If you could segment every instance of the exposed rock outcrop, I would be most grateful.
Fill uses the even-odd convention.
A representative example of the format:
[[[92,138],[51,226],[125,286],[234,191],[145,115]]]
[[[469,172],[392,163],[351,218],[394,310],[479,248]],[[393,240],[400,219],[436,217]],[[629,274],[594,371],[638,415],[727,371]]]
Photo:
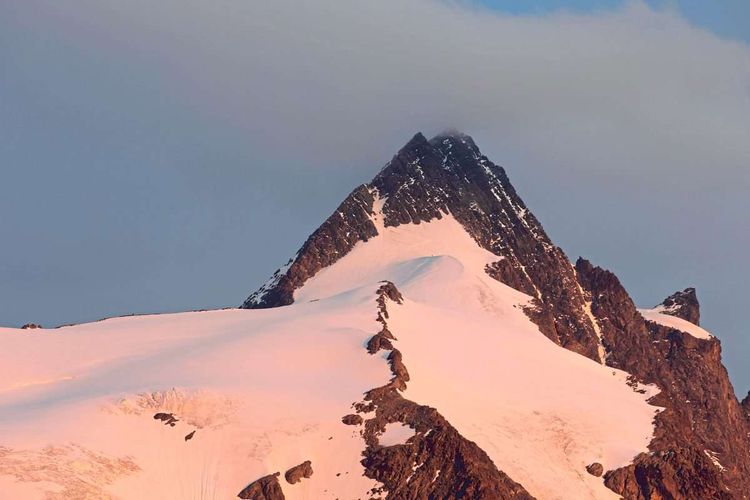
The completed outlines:
[[[342,422],[346,425],[358,425],[362,424],[363,420],[361,416],[356,414],[350,414],[343,417],[342,418]]]
[[[265,476],[258,479],[251,483],[238,494],[239,498],[247,500],[286,500],[278,480],[280,473],[276,473]]]
[[[635,499],[641,500],[660,499],[709,499],[716,500],[742,498],[742,492],[731,493],[723,483],[718,471],[712,468],[709,462],[694,449],[682,448],[674,451],[639,455],[633,464],[625,468],[608,472],[605,476],[605,485],[628,500]]]
[[[695,288],[686,288],[685,290],[676,292],[668,297],[658,306],[661,313],[672,315],[686,320],[696,325],[700,325],[700,308]]]
[[[595,462],[585,467],[587,471],[587,472],[592,475],[596,477],[601,477],[604,471],[602,464],[597,462]]]
[[[290,484],[295,484],[299,482],[304,478],[309,478],[313,475],[313,471],[311,461],[308,460],[298,465],[287,470],[285,474],[285,480]]]
[[[162,421],[165,425],[169,425],[174,427],[176,422],[179,421],[172,413],[158,412],[153,417],[154,419]]]

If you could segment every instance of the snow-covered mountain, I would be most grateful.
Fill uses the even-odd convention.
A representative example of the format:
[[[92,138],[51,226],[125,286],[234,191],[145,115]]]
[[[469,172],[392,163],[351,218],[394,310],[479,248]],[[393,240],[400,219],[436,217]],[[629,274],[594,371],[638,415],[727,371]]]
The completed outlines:
[[[0,498],[251,498],[255,499],[476,498],[496,499],[745,498],[750,488],[750,418],[737,400],[721,362],[719,340],[698,326],[699,311],[694,289],[675,294],[653,309],[637,309],[614,275],[580,258],[574,265],[552,242],[511,185],[504,170],[482,155],[470,137],[454,132],[428,140],[418,133],[369,183],[355,189],[291,259],[238,309],[118,318],[55,329],[0,329]]]

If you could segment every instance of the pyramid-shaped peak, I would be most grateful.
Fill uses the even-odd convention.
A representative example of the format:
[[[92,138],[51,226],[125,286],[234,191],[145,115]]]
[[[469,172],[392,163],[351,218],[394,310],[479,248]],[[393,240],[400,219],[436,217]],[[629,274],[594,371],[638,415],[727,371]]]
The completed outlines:
[[[379,173],[387,172],[392,165],[402,165],[412,167],[421,163],[424,159],[429,158],[433,161],[439,159],[440,153],[426,138],[421,132],[418,132],[403,146],[399,150],[391,161],[385,164]]]
[[[453,129],[447,129],[428,140],[422,132],[417,132],[405,145],[402,149],[410,149],[416,147],[422,147],[427,144],[437,147],[440,144],[446,141],[467,145],[478,149],[472,137],[466,133]]]
[[[395,190],[399,190],[404,183],[411,185],[418,181],[420,185],[444,183],[448,174],[464,178],[482,178],[487,175],[496,178],[506,178],[503,170],[492,163],[482,154],[472,138],[468,135],[457,131],[449,131],[437,135],[428,141],[421,132],[412,137],[381,170],[372,183],[381,190],[381,194],[386,195]]]
[[[483,157],[472,137],[465,133],[454,130],[450,130],[440,133],[429,140],[420,132],[416,133],[395,155],[394,159],[399,159],[404,163],[415,167],[422,160],[427,159],[436,160],[442,163],[445,158],[457,160],[477,160]],[[477,167],[475,162],[469,161],[464,167]],[[386,170],[394,161],[390,161],[382,170]]]
[[[428,146],[429,142],[423,134],[422,132],[418,132],[403,146],[402,150],[409,150],[413,149]]]
[[[428,141],[422,133],[415,134],[381,170],[371,182],[355,189],[337,209],[308,239],[292,261],[247,300],[243,307],[270,307],[292,303],[294,290],[300,287],[320,270],[334,264],[357,244],[376,236],[384,229],[401,225],[427,223],[448,216],[453,217],[480,246],[508,260],[517,271],[505,269],[504,273],[519,289],[535,294],[535,287],[523,273],[524,265],[517,257],[525,252],[531,261],[530,252],[545,251],[553,246],[539,223],[516,193],[504,170],[482,155],[471,137],[458,131],[443,132]],[[523,244],[523,250],[513,248]],[[375,220],[383,226],[375,227]]]

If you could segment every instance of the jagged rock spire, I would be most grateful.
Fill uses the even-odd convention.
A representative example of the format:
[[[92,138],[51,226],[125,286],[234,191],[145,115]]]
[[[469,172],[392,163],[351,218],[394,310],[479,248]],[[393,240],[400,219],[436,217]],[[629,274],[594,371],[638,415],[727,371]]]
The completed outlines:
[[[686,288],[685,290],[676,292],[665,299],[662,303],[658,305],[660,312],[682,318],[696,325],[700,326],[700,306],[697,297],[695,288]]]

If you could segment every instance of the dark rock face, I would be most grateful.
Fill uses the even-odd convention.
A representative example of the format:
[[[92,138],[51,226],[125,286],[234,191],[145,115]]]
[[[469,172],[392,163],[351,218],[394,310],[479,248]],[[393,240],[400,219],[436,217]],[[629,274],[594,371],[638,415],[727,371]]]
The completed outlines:
[[[21,329],[41,329],[42,327],[41,325],[34,323],[27,323],[22,326]]]
[[[665,409],[656,416],[654,438],[649,446],[651,453],[637,456],[632,466],[605,473],[605,484],[626,498],[746,498],[746,492],[750,491],[749,427],[720,358],[720,344],[717,338],[699,339],[686,333],[644,320],[615,275],[580,258],[575,266],[582,288],[593,298],[591,309],[599,323],[607,356],[607,365],[628,371],[639,382],[656,384],[662,391],[649,402]]]
[[[377,235],[377,230],[370,219],[374,198],[368,187],[363,185],[354,190],[329,218],[309,237],[297,254],[287,265],[285,269],[278,270],[270,280],[248,298],[242,306],[244,308],[263,308],[287,305],[293,303],[293,292],[319,271],[335,262],[350,251],[358,241],[365,241]]]
[[[165,425],[169,425],[174,427],[176,422],[180,421],[171,413],[158,412],[153,417],[154,419],[162,421]]]
[[[499,499],[529,499],[533,498],[524,488],[498,469],[484,451],[471,441],[465,438],[440,415],[436,409],[407,400],[401,396],[395,388],[390,387],[368,392],[366,400],[376,406],[376,416],[367,421],[364,435],[367,445],[362,463],[365,468],[365,475],[382,483],[388,499],[413,499],[430,498],[451,499],[468,498],[494,500]],[[406,444],[384,447],[378,445],[377,436],[390,422],[400,422],[416,429],[416,435],[408,440]]]
[[[524,488],[498,469],[487,455],[474,443],[466,439],[440,415],[436,409],[405,399],[399,392],[405,389],[408,376],[400,352],[393,348],[391,355],[398,353],[399,364],[391,363],[393,377],[387,385],[367,391],[364,401],[354,404],[358,411],[368,413],[374,410],[375,416],[364,421],[363,437],[367,446],[362,463],[365,468],[365,475],[382,483],[383,487],[370,493],[374,495],[386,494],[385,499],[453,499],[466,498],[494,500],[501,499],[529,500],[533,498]],[[414,428],[417,433],[403,444],[384,447],[379,444],[378,437],[385,429],[386,425],[397,421]],[[401,295],[392,283],[385,283],[377,292],[378,319],[386,330],[388,315],[386,297],[396,304],[401,304]]]
[[[258,479],[251,483],[238,494],[238,498],[249,500],[286,500],[278,480],[280,473],[277,472]]]
[[[718,500],[723,499],[742,498],[743,492],[733,494],[722,485],[720,473],[707,462],[706,458],[700,455],[697,451],[683,448],[675,451],[659,452],[652,455],[642,454],[637,457],[633,465],[614,471],[608,472],[605,476],[605,484],[628,500],[633,499],[643,500],[658,499],[709,499]]]
[[[741,406],[745,416],[750,423],[750,393],[749,391],[745,398],[741,401]]]
[[[664,300],[660,305],[664,309],[660,312],[682,318],[696,325],[700,325],[700,308],[695,288],[688,288],[675,293]]]
[[[342,423],[346,424],[347,425],[358,425],[362,424],[363,420],[361,416],[356,414],[350,414],[343,417],[342,418]]]
[[[313,471],[311,461],[308,460],[286,471],[285,476],[285,480],[290,484],[295,484],[299,482],[304,478],[309,478],[313,475]]]
[[[596,477],[601,477],[604,471],[601,463],[596,462],[587,466],[586,469],[588,473]]]

